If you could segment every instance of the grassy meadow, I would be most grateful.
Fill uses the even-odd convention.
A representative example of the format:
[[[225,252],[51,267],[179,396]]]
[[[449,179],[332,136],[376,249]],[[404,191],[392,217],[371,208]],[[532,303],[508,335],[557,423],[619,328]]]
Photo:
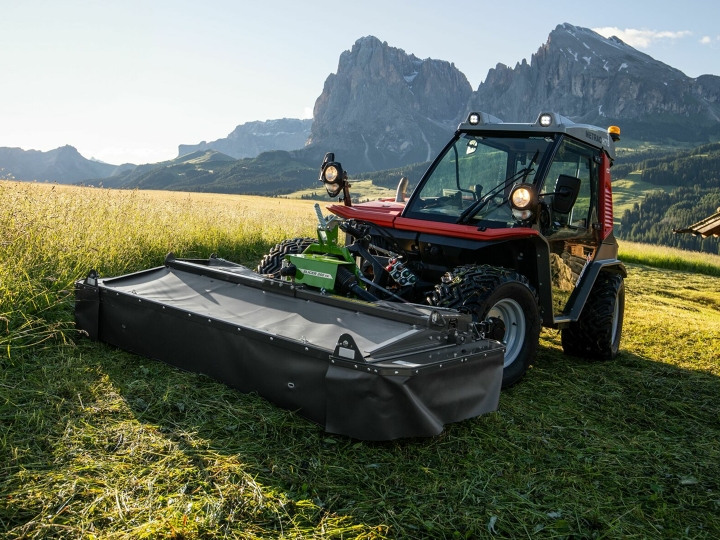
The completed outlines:
[[[159,265],[169,250],[182,257],[206,257],[212,253],[253,266],[277,240],[313,233],[312,201],[162,192],[115,191],[0,181],[0,538],[455,538],[719,538],[720,534],[720,296],[719,257],[707,256],[700,266],[681,253],[669,263],[666,249],[643,252],[643,246],[622,243],[621,254],[628,257],[627,301],[621,357],[609,363],[588,362],[562,354],[559,332],[543,331],[537,359],[523,381],[502,393],[498,412],[447,426],[440,437],[371,443],[325,434],[320,427],[252,395],[243,395],[216,382],[82,338],[73,328],[73,282],[95,267],[105,277]]]
[[[376,185],[370,180],[353,180],[351,184],[351,190],[352,200],[356,202],[368,200],[375,200],[381,198],[395,197],[395,190]],[[321,186],[314,188],[300,190],[284,196],[291,199],[310,199],[327,203],[328,197],[325,188]]]

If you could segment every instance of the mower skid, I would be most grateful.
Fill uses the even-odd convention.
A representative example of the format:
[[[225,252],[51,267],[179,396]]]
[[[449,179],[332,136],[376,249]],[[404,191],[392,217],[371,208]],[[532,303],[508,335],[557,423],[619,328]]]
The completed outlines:
[[[383,302],[370,303],[323,294],[287,282],[260,276],[245,267],[212,257],[207,260],[179,260],[170,255],[163,266],[120,277],[99,279],[94,271],[84,280],[76,282],[76,325],[90,337],[194,373],[203,373],[245,393],[254,392],[325,427],[326,431],[366,440],[383,440],[440,434],[444,425],[480,415],[497,409],[502,378],[504,349],[499,342],[480,338],[469,316],[453,311],[417,305]]]

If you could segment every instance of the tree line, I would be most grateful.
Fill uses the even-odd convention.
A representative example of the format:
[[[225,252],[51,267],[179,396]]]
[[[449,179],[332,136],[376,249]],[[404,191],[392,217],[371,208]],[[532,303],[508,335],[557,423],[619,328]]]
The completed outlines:
[[[652,157],[633,163],[622,164],[623,167],[631,167],[635,170],[642,170],[642,181],[659,186],[679,186],[669,191],[658,191],[649,193],[642,202],[635,203],[632,209],[624,211],[617,234],[620,239],[677,247],[684,249],[720,254],[720,240],[716,238],[704,238],[688,234],[674,234],[673,229],[685,228],[715,213],[720,205],[720,143],[713,143],[693,149],[662,157]],[[621,177],[622,170],[614,171],[615,178]]]

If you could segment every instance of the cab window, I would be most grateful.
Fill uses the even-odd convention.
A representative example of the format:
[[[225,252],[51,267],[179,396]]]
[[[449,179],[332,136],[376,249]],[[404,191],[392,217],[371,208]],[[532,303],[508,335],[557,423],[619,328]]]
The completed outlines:
[[[576,202],[569,212],[561,214],[552,210],[552,195],[542,198],[547,204],[549,219],[545,232],[546,235],[560,234],[564,236],[575,236],[584,235],[589,230],[592,219],[593,203],[593,195],[597,190],[598,172],[596,158],[598,151],[571,140],[565,139],[556,153],[547,173],[541,193],[551,194],[555,192],[558,179],[561,175],[568,175],[580,179],[580,189]]]

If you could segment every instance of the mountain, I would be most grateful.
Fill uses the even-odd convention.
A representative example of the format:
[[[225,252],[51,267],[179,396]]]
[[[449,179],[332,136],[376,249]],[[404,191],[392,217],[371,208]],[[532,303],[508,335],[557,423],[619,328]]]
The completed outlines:
[[[509,122],[533,122],[541,111],[556,111],[575,121],[605,126],[619,124],[624,138],[657,142],[675,140],[698,144],[720,139],[720,76],[708,75],[693,78],[629,46],[616,37],[606,39],[593,31],[565,23],[556,27],[536,53],[513,68],[498,63],[474,92],[466,78],[450,61],[422,59],[370,36],[361,38],[340,55],[337,72],[329,74],[314,107],[314,120],[283,119],[242,124],[225,138],[196,145],[179,145],[180,158],[194,156],[179,162],[134,166],[114,166],[83,159],[72,146],[46,152],[0,149],[0,177],[74,182],[110,177],[103,185],[170,185],[191,189],[216,184],[214,180],[194,172],[205,168],[181,164],[196,158],[195,153],[215,152],[229,159],[260,155],[264,150],[281,148],[290,152],[274,154],[272,161],[276,165],[287,158],[289,167],[317,168],[325,152],[333,151],[351,175],[397,168],[428,161],[441,150],[458,125],[471,110],[485,111]],[[258,172],[274,191],[281,188],[261,167]],[[246,169],[235,169],[241,182],[248,183]],[[137,180],[152,171],[157,181]],[[252,189],[262,192],[259,180]],[[185,176],[170,180],[171,173]],[[165,167],[162,181],[158,169]]]
[[[284,118],[279,120],[256,121],[238,125],[227,137],[213,141],[190,145],[183,144],[179,145],[179,156],[193,152],[204,150],[215,150],[237,159],[257,156],[262,152],[274,150],[294,150],[303,148],[311,132],[312,119],[292,119]]]
[[[324,153],[332,150],[350,173],[395,167],[428,160],[442,148],[457,125],[456,119],[460,110],[464,108],[473,91],[465,76],[450,62],[431,59],[422,60],[372,36],[367,36],[356,41],[352,49],[341,54],[337,71],[326,79],[322,93],[315,103],[311,135],[307,147],[297,155],[318,165]]]
[[[318,170],[294,159],[288,152],[282,151],[265,152],[256,157],[237,160],[214,150],[200,150],[161,163],[141,165],[110,178],[98,179],[84,183],[110,188],[129,189],[144,189],[246,194],[278,194],[287,193],[318,185]]]
[[[191,185],[194,179],[207,173],[211,174],[214,169],[226,164],[237,161],[234,158],[213,150],[201,150],[186,154],[175,159],[156,163],[138,165],[107,178],[98,178],[86,181],[87,184],[100,185],[107,188],[124,188],[163,189],[167,183]]]
[[[720,77],[709,75],[693,78],[633,48],[616,37],[606,39],[590,29],[578,27],[566,23],[557,26],[550,34],[548,39],[531,58],[529,63],[524,59],[513,68],[500,64],[490,71],[470,100],[468,109],[485,111],[507,121],[532,122],[542,110],[557,111],[575,121],[603,126],[618,123],[631,138],[658,139],[669,138],[707,142],[709,134],[720,134]]]
[[[0,178],[20,180],[27,180],[48,181],[62,183],[73,183],[99,177],[110,177],[136,165],[130,164],[118,166],[86,159],[72,146],[67,145],[50,151],[26,150],[18,148],[0,147]]]

